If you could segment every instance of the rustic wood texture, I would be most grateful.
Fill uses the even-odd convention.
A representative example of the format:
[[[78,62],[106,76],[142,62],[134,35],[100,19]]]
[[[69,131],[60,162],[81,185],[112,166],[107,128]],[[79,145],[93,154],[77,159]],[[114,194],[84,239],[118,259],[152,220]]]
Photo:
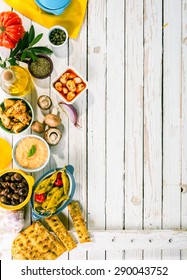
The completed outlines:
[[[187,191],[187,123],[186,107],[187,103],[187,0],[128,0],[119,2],[103,0],[89,1],[87,11],[78,39],[70,39],[64,49],[62,58],[57,58],[53,53],[54,70],[50,78],[42,81],[34,79],[34,88],[31,94],[25,97],[32,103],[36,119],[42,119],[43,115],[36,104],[37,97],[44,94],[52,97],[54,106],[58,105],[59,99],[51,90],[50,81],[68,65],[72,65],[88,82],[88,90],[74,105],[78,111],[80,128],[75,128],[64,112],[60,111],[63,124],[63,136],[59,145],[51,148],[52,155],[49,164],[40,172],[33,174],[36,180],[49,169],[63,166],[68,163],[73,165],[76,184],[75,200],[79,200],[83,214],[94,242],[87,244],[82,244],[75,249],[62,255],[60,259],[80,260],[119,259],[187,259]],[[10,248],[14,235],[0,235],[0,259],[11,259]],[[27,31],[32,23],[38,33],[44,34],[40,44],[47,45],[47,29],[20,15]],[[76,238],[71,220],[66,209],[60,214],[66,228],[70,230]],[[1,130],[0,135],[14,145],[21,135],[12,137]],[[32,217],[29,204],[26,209],[25,227],[31,223]],[[0,12],[12,9],[0,0]],[[0,46],[0,56],[7,56],[9,51]],[[0,89],[0,102],[8,96]],[[33,132],[27,131],[23,135]]]

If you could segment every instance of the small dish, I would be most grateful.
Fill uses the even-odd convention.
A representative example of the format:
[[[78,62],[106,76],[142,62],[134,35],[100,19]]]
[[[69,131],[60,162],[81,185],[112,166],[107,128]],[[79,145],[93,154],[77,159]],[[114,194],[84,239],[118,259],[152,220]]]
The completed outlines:
[[[74,169],[72,165],[67,165],[65,168],[66,173],[68,177],[70,186],[69,191],[69,198],[63,202],[62,203],[53,214],[48,213],[40,214],[34,210],[34,198],[35,192],[34,192],[37,186],[45,179],[52,175],[57,171],[62,170],[62,168],[58,168],[50,170],[40,177],[36,182],[33,187],[33,190],[31,198],[32,215],[35,220],[37,220],[41,218],[45,218],[49,216],[49,215],[52,216],[57,214],[65,209],[71,201],[74,195],[76,185],[75,180],[73,175]]]
[[[58,57],[61,57],[62,53],[63,55],[64,45],[68,44],[67,43],[68,39],[68,34],[67,30],[63,27],[58,25],[51,27],[48,32],[48,40],[50,45],[52,49],[54,54]],[[55,44],[55,34],[52,34],[55,32],[63,32],[64,35],[61,36],[64,36],[65,34],[65,38],[62,38],[62,43],[60,44]],[[58,33],[57,36],[59,36]],[[53,36],[52,38],[50,37]]]
[[[53,63],[51,59],[47,55],[41,54],[39,54],[37,55],[38,59],[34,61],[31,59],[28,63],[28,69],[31,75],[35,78],[40,79],[44,79],[50,76],[53,70]],[[46,72],[41,72],[44,71]]]
[[[88,84],[86,80],[80,75],[78,71],[77,71],[71,66],[67,66],[59,75],[52,80],[51,85],[53,91],[67,104],[71,104],[75,102],[88,88]]]
[[[69,5],[70,0],[52,0],[54,1],[48,0],[39,0],[41,4],[42,5],[47,8],[50,9],[59,9],[67,5],[68,3]]]
[[[70,4],[70,2],[65,6],[61,8],[57,9],[51,9],[47,8],[41,4],[42,3],[38,0],[34,0],[37,5],[44,11],[50,14],[59,15],[61,15],[69,4]]]
[[[49,146],[45,140],[41,137],[36,135],[26,135],[19,139],[13,148],[13,159],[16,164],[18,168],[26,172],[36,172],[41,170],[46,166],[49,161],[50,157],[50,151]]]
[[[21,171],[16,169],[8,169],[0,173],[0,177],[1,181],[0,180],[1,189],[2,189],[0,197],[0,207],[1,207],[8,210],[17,210],[23,208],[29,201],[31,197],[32,193],[32,188],[34,184],[34,179],[32,176],[28,175]],[[6,204],[2,202],[3,199],[6,200]],[[16,200],[14,197],[15,193],[16,195]],[[4,186],[7,184],[6,188]],[[15,176],[19,176],[20,177],[15,177]],[[3,191],[4,191],[3,195],[2,192]]]
[[[20,134],[29,129],[33,121],[34,117],[34,112],[32,107],[30,103],[24,99],[19,97],[10,97],[10,98],[3,99],[5,100],[0,104],[0,127],[6,132],[10,134]],[[19,109],[14,109],[14,111],[11,111],[18,103],[23,104],[23,108],[21,105],[19,111],[16,111]],[[1,114],[6,110],[4,109],[8,109],[6,111],[5,118],[1,117]],[[9,105],[11,104],[7,102],[11,102],[12,100],[12,106]],[[26,107],[26,113],[25,110],[25,105]],[[11,123],[6,123],[9,122]]]

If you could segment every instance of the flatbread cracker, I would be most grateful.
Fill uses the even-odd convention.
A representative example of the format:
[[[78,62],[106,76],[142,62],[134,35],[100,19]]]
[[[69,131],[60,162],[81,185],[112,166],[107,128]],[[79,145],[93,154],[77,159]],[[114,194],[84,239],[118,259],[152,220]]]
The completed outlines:
[[[60,255],[66,251],[66,248],[38,221],[36,221],[31,225],[24,230],[17,236],[13,242],[12,247],[12,255],[14,260],[53,260],[60,256]]]
[[[67,230],[57,215],[44,219],[46,220],[46,221],[49,225],[53,231],[66,248],[69,252],[70,251],[76,247],[77,247],[76,243],[74,241],[71,236],[68,232]]]
[[[68,210],[70,214],[73,221],[74,226],[78,236],[79,240],[80,243],[89,242],[91,242],[91,240],[82,215],[80,207],[78,202],[74,201],[68,205]]]

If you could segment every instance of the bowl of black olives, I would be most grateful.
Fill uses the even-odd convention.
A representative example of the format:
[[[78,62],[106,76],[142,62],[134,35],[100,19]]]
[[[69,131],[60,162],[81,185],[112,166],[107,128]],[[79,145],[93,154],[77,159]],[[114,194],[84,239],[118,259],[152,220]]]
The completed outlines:
[[[8,210],[17,210],[23,208],[29,201],[31,197],[32,191],[32,187],[34,184],[34,179],[32,176],[28,175],[21,171],[16,169],[9,169],[1,172],[0,173],[0,207],[1,207]]]

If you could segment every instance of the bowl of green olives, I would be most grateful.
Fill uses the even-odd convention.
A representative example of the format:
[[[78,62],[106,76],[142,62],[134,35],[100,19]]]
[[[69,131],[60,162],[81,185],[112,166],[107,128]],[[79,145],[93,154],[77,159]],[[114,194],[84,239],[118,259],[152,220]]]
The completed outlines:
[[[59,57],[61,57],[63,52],[64,46],[67,43],[68,39],[68,34],[67,30],[64,27],[57,25],[55,26],[54,26],[49,29],[48,36],[49,43],[52,49],[54,54]]]
[[[23,208],[29,201],[31,197],[32,193],[32,187],[34,184],[34,178],[31,176],[26,174],[20,170],[14,169],[9,169],[1,172],[0,173],[0,207],[1,207],[8,210],[17,210]]]

